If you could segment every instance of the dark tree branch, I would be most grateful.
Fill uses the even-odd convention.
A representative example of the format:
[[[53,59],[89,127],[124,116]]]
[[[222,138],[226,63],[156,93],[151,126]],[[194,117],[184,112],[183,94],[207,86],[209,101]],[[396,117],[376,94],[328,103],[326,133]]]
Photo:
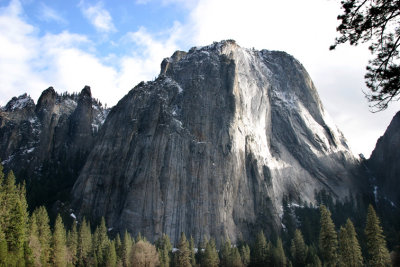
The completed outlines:
[[[339,44],[348,42],[352,45],[358,45],[359,43],[372,42],[369,48],[375,58],[368,63],[366,76],[366,85],[370,91],[368,94],[364,92],[374,111],[379,111],[387,108],[389,103],[399,99],[400,87],[400,66],[396,64],[399,57],[400,35],[400,18],[400,0],[365,0],[361,1],[353,0],[344,0],[341,2],[343,13],[337,17],[341,22],[337,29],[341,36],[335,39],[335,43],[329,48],[332,50]]]

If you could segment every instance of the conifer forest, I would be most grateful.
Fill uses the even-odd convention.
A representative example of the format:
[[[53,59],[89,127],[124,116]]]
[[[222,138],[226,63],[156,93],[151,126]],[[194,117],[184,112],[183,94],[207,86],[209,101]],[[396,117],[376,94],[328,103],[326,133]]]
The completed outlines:
[[[243,240],[233,245],[229,238],[217,245],[213,237],[196,240],[182,233],[178,244],[171,244],[169,237],[165,234],[153,243],[140,234],[133,236],[128,232],[120,233],[110,233],[103,217],[96,226],[84,218],[80,221],[74,220],[67,225],[60,214],[52,219],[45,207],[41,206],[29,212],[26,196],[25,184],[16,184],[16,179],[12,171],[5,174],[0,164],[0,266],[144,266],[186,266],[209,266],[213,267],[248,266],[272,266],[276,267],[291,266],[399,266],[399,217],[395,216],[381,220],[375,209],[383,210],[391,207],[368,204],[368,200],[355,197],[344,202],[336,202],[324,191],[316,193],[317,207],[306,203],[296,204],[288,196],[283,199],[284,211],[282,217],[282,232],[274,233],[267,237],[262,230],[256,233],[253,240]]]

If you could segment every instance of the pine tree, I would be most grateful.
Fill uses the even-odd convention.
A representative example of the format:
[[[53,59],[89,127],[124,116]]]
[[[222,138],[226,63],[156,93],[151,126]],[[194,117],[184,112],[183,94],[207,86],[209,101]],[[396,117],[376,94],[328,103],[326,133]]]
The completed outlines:
[[[338,256],[339,260],[338,261],[339,264],[337,264],[341,267],[347,266],[346,263],[346,262],[350,257],[350,250],[349,252],[350,241],[345,227],[343,226],[341,226],[339,230],[338,239]]]
[[[322,263],[320,259],[317,254],[317,249],[312,245],[308,247],[308,253],[306,262],[307,262],[306,266],[309,267],[322,267]]]
[[[88,222],[87,223],[85,218],[84,218],[79,229],[78,236],[78,250],[77,248],[78,256],[78,266],[86,266],[90,265],[91,261],[92,243],[92,236],[90,228],[90,224]]]
[[[267,242],[264,234],[262,230],[256,235],[256,240],[254,246],[252,258],[254,267],[255,266],[266,266],[269,254],[268,256],[268,251]]]
[[[1,224],[0,226],[0,266],[6,266],[6,260],[8,252],[7,243],[5,239],[5,235],[1,228]]]
[[[122,262],[124,267],[132,266],[131,265],[131,255],[133,243],[133,241],[131,236],[126,229],[123,237],[122,248]]]
[[[93,249],[97,256],[98,265],[100,266],[104,266],[105,264],[105,258],[110,241],[107,234],[107,230],[104,217],[101,218],[101,222],[100,224],[96,229],[93,236]]]
[[[8,211],[4,220],[4,225],[2,229],[4,229],[5,241],[6,239],[8,250],[8,259],[7,261],[9,265],[25,265],[25,247],[28,241],[28,224],[29,216],[28,216],[24,185],[20,186],[15,186],[15,177],[12,171],[10,171],[5,181],[3,188],[5,210]]]
[[[337,262],[337,234],[332,220],[330,211],[323,205],[320,206],[321,226],[319,238],[319,246],[324,263],[324,266],[336,266]]]
[[[190,260],[191,266],[195,267],[196,265],[195,249],[194,240],[194,239],[191,235],[189,245],[190,256]]]
[[[244,265],[242,261],[239,249],[237,247],[233,247],[231,251],[231,255],[230,259],[231,265],[233,267],[243,267]]]
[[[115,267],[117,263],[117,257],[115,245],[115,241],[114,240],[111,242],[109,242],[109,244],[105,251],[104,250],[105,255],[104,260],[104,266],[109,267]]]
[[[212,238],[211,240],[207,242],[203,257],[201,265],[203,267],[217,267],[219,264],[219,260],[218,253],[216,249],[215,241]]]
[[[32,255],[32,251],[29,246],[29,242],[27,240],[24,244],[24,258],[23,262],[25,265],[26,266],[31,267],[29,266],[34,266],[33,256]]]
[[[230,267],[232,263],[231,258],[231,243],[229,237],[226,240],[220,250],[219,256],[220,260],[220,266],[223,267]]]
[[[41,260],[41,255],[42,251],[40,242],[37,222],[36,213],[33,213],[29,221],[29,233],[28,242],[30,249],[31,247],[32,255],[32,259],[34,266],[40,266],[42,265]]]
[[[164,234],[159,238],[156,243],[156,247],[160,258],[160,267],[169,267],[171,263],[171,260],[172,246],[169,238],[168,235]]]
[[[189,243],[188,242],[184,233],[182,231],[181,236],[178,245],[178,250],[175,254],[175,258],[176,258],[175,262],[175,266],[180,267],[187,267],[191,266],[190,259]]]
[[[251,252],[250,251],[250,247],[246,244],[242,246],[241,245],[240,253],[241,259],[244,266],[248,266],[250,263],[250,256]]]
[[[303,236],[300,230],[296,229],[294,233],[294,236],[291,242],[290,251],[292,259],[292,262],[293,266],[298,267],[305,266],[308,250],[307,246],[304,241]]]
[[[339,237],[339,265],[342,266],[356,267],[363,266],[363,260],[360,246],[358,242],[354,226],[350,219],[347,219],[346,226],[340,228]]]
[[[41,254],[40,259],[42,266],[48,266],[50,262],[51,243],[52,237],[52,236],[49,223],[49,219],[47,211],[45,207],[41,206],[39,208],[35,209],[32,215],[32,221],[34,217],[35,218],[37,227],[37,234],[40,244],[40,252],[41,250],[40,256]]]
[[[117,266],[122,266],[122,256],[123,254],[122,243],[119,232],[117,235],[115,239],[115,247],[117,259]]]
[[[74,266],[77,264],[77,255],[78,241],[78,237],[77,226],[76,221],[74,221],[71,229],[68,233],[67,238],[68,259],[68,263]]]
[[[7,217],[8,211],[6,208],[6,196],[4,184],[4,178],[3,167],[0,162],[0,228],[2,228],[4,232],[5,224],[6,226],[5,220]]]
[[[366,241],[367,245],[367,249],[369,257],[368,262],[370,266],[375,266],[379,267],[390,266],[390,256],[386,246],[386,242],[383,233],[383,231],[380,225],[380,221],[372,205],[369,205],[368,210],[365,231]]]
[[[59,267],[63,267],[67,266],[67,257],[66,236],[66,232],[60,215],[58,214],[57,218],[56,219],[54,227],[54,231],[52,241],[52,258],[51,256],[53,266]]]
[[[284,252],[282,240],[279,238],[278,237],[276,246],[273,250],[273,258],[274,266],[277,267],[285,267],[286,265],[286,259],[285,252]]]

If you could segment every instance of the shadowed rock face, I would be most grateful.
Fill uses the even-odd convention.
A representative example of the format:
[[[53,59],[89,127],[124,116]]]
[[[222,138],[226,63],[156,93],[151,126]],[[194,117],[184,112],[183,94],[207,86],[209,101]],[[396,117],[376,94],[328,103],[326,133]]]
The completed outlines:
[[[49,207],[55,200],[67,200],[71,189],[87,157],[93,146],[94,140],[101,123],[105,118],[107,112],[97,102],[92,99],[90,88],[86,86],[79,94],[67,95],[69,94],[58,95],[52,87],[43,91],[36,106],[32,99],[27,94],[12,98],[5,107],[0,109],[0,157],[5,168],[15,170],[18,179],[25,179],[27,183],[27,190],[30,207],[33,208],[37,205],[47,204]]]
[[[232,241],[248,237],[261,228],[268,231],[279,226],[282,196],[286,194],[303,201],[314,201],[314,190],[326,189],[339,198],[355,191],[358,174],[355,168],[357,162],[347,147],[345,139],[327,117],[311,79],[301,64],[291,56],[283,52],[244,49],[232,41],[225,41],[205,47],[191,49],[188,53],[179,51],[163,61],[160,76],[154,81],[140,84],[130,91],[111,111],[102,129],[73,189],[74,204],[79,215],[94,218],[105,216],[109,226],[122,231],[126,228],[133,233],[141,233],[153,240],[166,232],[176,243],[182,231],[198,240],[211,236],[221,239],[229,236]]]
[[[400,206],[400,195],[399,191],[400,185],[400,118],[400,111],[393,118],[390,124],[386,130],[383,136],[378,139],[376,146],[367,162],[367,164],[374,174],[376,178],[376,184],[379,188],[379,193],[383,193],[387,197],[389,201],[393,202],[396,206]]]

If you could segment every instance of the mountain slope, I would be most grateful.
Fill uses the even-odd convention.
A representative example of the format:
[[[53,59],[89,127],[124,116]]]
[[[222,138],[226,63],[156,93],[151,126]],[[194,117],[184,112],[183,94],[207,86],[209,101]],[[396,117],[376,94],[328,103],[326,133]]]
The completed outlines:
[[[380,192],[381,193],[388,198],[388,200],[394,203],[399,207],[400,205],[400,194],[398,190],[400,186],[400,115],[399,111],[393,118],[383,136],[379,138],[371,155],[367,162],[368,167],[372,170],[376,178],[375,182]]]
[[[111,111],[101,130],[73,189],[74,205],[79,215],[94,218],[105,216],[108,224],[118,230],[126,229],[135,233],[140,232],[150,239],[155,239],[165,232],[176,242],[182,231],[198,240],[210,236],[221,238],[229,236],[232,241],[250,237],[251,232],[263,227],[268,231],[280,227],[281,201],[283,195],[289,195],[296,201],[314,201],[314,191],[325,189],[339,199],[357,190],[357,181],[360,175],[357,168],[358,162],[351,153],[343,136],[330,121],[325,112],[309,75],[298,61],[286,53],[266,50],[259,51],[242,48],[233,41],[224,41],[201,48],[192,48],[188,53],[179,51],[162,62],[161,73],[155,81],[141,83],[129,92]]]

